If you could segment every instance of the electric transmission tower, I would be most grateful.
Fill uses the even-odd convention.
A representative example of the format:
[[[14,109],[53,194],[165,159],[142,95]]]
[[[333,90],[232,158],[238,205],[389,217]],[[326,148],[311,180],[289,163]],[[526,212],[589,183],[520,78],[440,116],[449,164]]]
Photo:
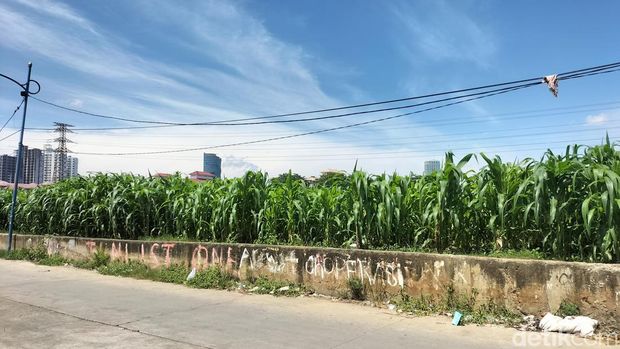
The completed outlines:
[[[64,123],[54,122],[55,127],[54,132],[58,134],[58,136],[54,141],[58,144],[55,150],[55,156],[53,176],[53,182],[60,181],[68,177],[67,159],[67,155],[70,151],[67,147],[67,143],[75,143],[67,138],[67,133],[73,133],[73,131],[69,128],[74,126]]]

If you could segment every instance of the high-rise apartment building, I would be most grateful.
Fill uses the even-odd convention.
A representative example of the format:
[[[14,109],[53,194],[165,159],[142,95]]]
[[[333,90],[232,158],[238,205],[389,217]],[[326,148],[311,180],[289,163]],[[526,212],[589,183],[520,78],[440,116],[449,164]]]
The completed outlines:
[[[14,174],[15,176],[16,156],[4,155],[0,155],[0,180],[7,182],[13,182]]]
[[[19,183],[34,183],[39,184],[43,182],[43,170],[44,166],[43,161],[43,154],[41,150],[36,148],[30,148],[24,145],[22,148],[22,167],[19,179]],[[18,151],[16,149],[15,154],[16,159],[17,157]]]
[[[203,153],[203,171],[211,173],[217,178],[221,178],[221,158],[215,154],[211,153]]]
[[[55,152],[50,144],[45,144],[43,152],[44,161],[43,174],[43,182],[48,183],[53,182],[54,176],[54,168]]]
[[[43,154],[41,150],[36,148],[29,149],[24,145],[23,157],[24,155],[23,179],[23,183],[34,183],[39,184],[43,182]]]
[[[424,161],[424,175],[428,175],[441,170],[441,162],[437,160],[432,160],[428,161]]]
[[[67,159],[67,170],[66,168],[67,173],[67,177],[71,177],[78,176],[78,158],[72,156],[68,156]]]
[[[54,150],[52,177],[52,182],[57,182],[67,178],[66,174],[67,158],[68,156],[64,153]]]

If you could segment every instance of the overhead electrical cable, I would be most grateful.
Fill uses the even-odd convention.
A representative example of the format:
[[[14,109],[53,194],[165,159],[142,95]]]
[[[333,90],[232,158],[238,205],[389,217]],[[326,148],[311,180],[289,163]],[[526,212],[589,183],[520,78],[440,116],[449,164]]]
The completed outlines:
[[[408,109],[431,104],[441,103],[447,101],[482,95],[492,92],[508,90],[512,90],[516,88],[524,88],[542,84],[542,81],[508,87],[487,91],[478,92],[419,103],[401,106],[392,107],[331,115],[311,117],[311,118],[262,121],[238,122],[242,120],[204,122],[184,123],[160,121],[150,121],[115,117],[116,119],[125,121],[137,123],[154,124],[162,126],[243,126],[269,124],[294,123],[340,118],[344,117],[404,109]],[[100,114],[96,114],[80,112],[91,116],[104,117]],[[106,115],[105,118],[113,118]]]
[[[20,103],[15,109],[12,114],[6,121],[2,126],[0,129],[0,133],[3,131],[7,124],[11,121],[23,104],[25,100],[23,97]]]
[[[19,133],[21,131],[19,130],[16,131],[0,139],[0,143],[1,142]]]
[[[533,78],[457,90],[391,100],[340,107],[299,112],[238,119],[225,120],[206,122],[184,123],[161,121],[144,120],[101,114],[88,112],[46,101],[37,97],[32,97],[43,103],[62,109],[96,117],[129,122],[151,124],[163,126],[186,126],[209,125],[222,125],[231,126],[264,124],[268,123],[299,122],[303,122],[340,117],[393,110],[410,108],[433,103],[438,103],[459,98],[483,94],[485,92],[480,92],[416,104],[355,112],[326,116],[300,119],[254,122],[242,122],[244,121],[277,118],[296,115],[300,115],[355,108],[399,102],[453,94],[487,89],[502,86],[507,86],[506,88],[526,86],[527,87],[542,84],[543,82],[541,77]],[[620,62],[614,63],[557,74],[558,80],[569,79],[587,76],[590,74],[601,74],[616,71],[620,68]]]
[[[532,150],[547,150],[551,147],[523,148],[518,147],[523,146],[558,144],[565,148],[574,144],[586,145],[586,143],[601,142],[604,137],[596,137],[598,138],[576,139],[572,139],[548,142],[523,143],[500,145],[490,147],[482,146],[459,147],[446,149],[430,149],[402,151],[389,151],[373,153],[355,153],[349,156],[338,158],[327,158],[323,155],[313,157],[310,155],[306,156],[297,154],[284,155],[278,156],[245,156],[242,158],[253,161],[261,160],[265,161],[286,159],[287,162],[292,161],[312,161],[370,159],[377,159],[428,158],[430,154],[435,154],[442,155],[449,151],[453,152],[464,151],[478,151],[487,153],[500,151],[513,152]],[[133,159],[150,159],[143,157],[147,155],[133,155],[127,157]],[[184,160],[194,160],[194,157],[181,157],[175,156],[175,159]],[[418,153],[423,151],[424,155],[415,156],[407,155],[409,153]],[[347,154],[333,154],[329,156],[344,156]],[[401,153],[403,155],[388,156]],[[497,150],[500,148],[508,148],[504,150]],[[382,156],[373,156],[378,154]]]
[[[365,152],[359,153],[355,152],[351,153],[334,153],[334,152],[327,154],[309,154],[305,156],[309,157],[321,157],[344,156],[355,156],[361,154],[374,155],[396,153],[406,153],[415,152],[426,151],[426,149],[403,149],[401,150],[390,150],[371,152]],[[279,155],[270,155],[266,157],[271,158],[284,158],[294,156],[298,156],[302,157],[305,155],[296,153],[295,154]],[[450,147],[445,147],[445,151],[448,151],[456,149],[466,149],[470,148],[474,149],[479,148],[484,148],[484,146],[474,146],[470,147],[465,147],[467,148],[459,147],[452,148]],[[499,145],[502,147],[507,147],[523,145],[518,143],[511,143],[513,144]],[[575,141],[571,139],[563,141],[567,143],[572,143]],[[485,138],[485,140],[492,139],[497,139],[501,137],[494,137],[492,138]],[[431,142],[427,142],[423,144],[432,144]],[[423,143],[419,143],[416,145],[420,145]],[[545,144],[544,142],[539,144]]]
[[[466,142],[471,142],[471,139],[463,138],[453,138],[456,136],[462,136],[480,134],[480,132],[461,132],[438,135],[422,136],[396,137],[390,138],[390,141],[376,142],[356,143],[349,147],[343,147],[341,148],[370,147],[393,147],[429,145],[445,142],[455,143]],[[552,132],[515,133],[504,135],[498,135],[498,130],[493,130],[493,136],[476,137],[475,141],[484,140],[490,140],[510,138],[526,138],[532,136],[546,136],[568,134],[581,134],[589,132],[595,132],[613,130],[620,130],[620,125],[613,125],[608,127],[593,128],[587,129],[578,129],[560,130]],[[288,145],[282,150],[334,150],[334,145],[326,146],[326,142],[317,142],[318,146],[298,146],[304,143],[296,143],[294,147]],[[501,132],[523,131],[557,127],[557,125],[550,125],[543,127],[540,126],[519,128],[507,130],[499,130]],[[111,147],[128,148],[142,148],[147,147],[151,148],[155,145],[149,144],[132,145],[130,144],[116,144]],[[265,148],[235,148],[236,151],[265,151]],[[87,143],[81,142],[80,144],[88,146],[101,146],[110,144],[96,143]],[[390,142],[395,139],[415,139],[415,141],[399,142]],[[432,138],[432,140],[418,141],[424,138]],[[267,150],[273,151],[277,151],[277,149],[267,148]]]
[[[482,149],[487,148],[491,148],[495,149],[500,148],[509,148],[504,151],[519,151],[518,147],[523,146],[558,144],[566,146],[568,144],[575,144],[581,142],[597,142],[602,140],[602,136],[597,138],[579,139],[571,139],[549,142],[518,143],[512,144],[498,145],[491,147],[480,146],[458,147],[439,150],[426,149],[422,150],[399,150],[379,152],[358,153],[344,154],[334,154],[315,156],[316,157],[309,156],[305,157],[295,154],[276,156],[251,157],[252,160],[261,159],[267,160],[280,159],[297,158],[301,161],[305,160],[320,159],[328,159],[332,156],[348,156],[348,158],[362,158],[362,156],[371,155],[380,155],[403,154],[425,152],[435,152],[443,154],[449,152],[474,150],[487,151]]]
[[[383,127],[383,129],[401,129],[431,125],[458,124],[469,124],[483,122],[487,122],[489,118],[494,118],[501,117],[499,120],[504,120],[551,116],[570,114],[575,113],[592,112],[608,110],[610,106],[613,108],[619,107],[620,101],[612,101],[610,102],[604,102],[553,108],[538,109],[504,113],[491,114],[469,115],[473,117],[483,118],[454,123],[453,121],[463,120],[463,117],[449,118],[429,121],[425,121],[422,125],[392,125],[389,127]],[[275,133],[271,132],[265,133],[254,131],[252,132],[227,132],[229,133],[220,132],[212,136],[249,135],[263,134],[266,135],[279,135],[283,132]],[[121,127],[102,127],[100,128],[72,128],[73,131],[101,131],[125,130],[133,128]],[[150,134],[149,137],[180,137],[178,136],[188,137],[188,134],[173,134],[168,133],[164,134]],[[27,130],[53,131],[53,128],[45,127],[28,127]],[[608,106],[603,108],[578,109],[592,106]],[[568,110],[568,111],[553,113],[543,113],[549,111],[560,111],[563,110]],[[142,127],[138,126],[137,128],[153,128],[149,126]],[[205,137],[202,135],[194,137]],[[504,116],[515,116],[513,117],[503,117]],[[107,133],[110,134],[119,134],[117,133]],[[539,114],[527,115],[533,113]]]
[[[271,138],[242,142],[211,146],[191,148],[163,151],[128,153],[87,153],[83,152],[75,154],[94,155],[111,155],[154,154],[174,153],[227,147],[240,145],[262,143],[276,140],[294,138],[304,136],[317,134],[365,125],[371,124],[429,111],[484,98],[506,93],[525,88],[526,86],[521,87],[516,87],[509,89],[502,89],[499,91],[479,96],[473,97],[419,110],[366,121],[329,128],[306,132]]]

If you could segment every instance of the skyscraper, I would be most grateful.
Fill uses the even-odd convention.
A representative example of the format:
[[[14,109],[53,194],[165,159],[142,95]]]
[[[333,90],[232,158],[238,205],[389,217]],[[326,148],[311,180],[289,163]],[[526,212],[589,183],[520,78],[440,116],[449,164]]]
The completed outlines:
[[[39,184],[43,182],[44,172],[44,161],[43,154],[41,150],[36,148],[30,148],[24,145],[22,149],[22,169],[21,174],[19,179],[19,183],[34,183]],[[17,151],[15,151],[16,157],[17,155]]]
[[[441,169],[441,162],[437,160],[431,160],[429,161],[425,161],[424,164],[424,175],[429,175],[433,173],[433,172],[440,171]]]
[[[71,177],[78,176],[78,158],[77,158],[73,156],[68,156],[67,163],[67,177]]]
[[[13,182],[13,178],[15,174],[16,158],[15,156],[5,155],[0,155],[0,180],[8,182]]]
[[[54,171],[55,151],[49,143],[44,146],[43,155],[44,159],[43,182],[49,183],[53,182],[54,175]]]
[[[216,155],[217,154],[209,153],[204,153],[203,156],[203,171],[205,172],[209,172],[215,175],[216,178],[221,178],[221,158]]]

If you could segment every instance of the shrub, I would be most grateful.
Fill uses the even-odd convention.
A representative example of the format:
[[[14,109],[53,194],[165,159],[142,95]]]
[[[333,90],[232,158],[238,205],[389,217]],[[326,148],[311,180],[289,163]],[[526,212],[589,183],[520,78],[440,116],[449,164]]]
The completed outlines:
[[[364,285],[362,280],[356,277],[351,277],[353,278],[348,279],[347,283],[349,288],[350,294],[351,299],[358,300],[364,300],[365,298],[365,290]]]
[[[564,317],[569,316],[576,316],[580,315],[580,310],[579,306],[566,300],[565,300],[561,302],[561,303],[558,310],[558,316]]]
[[[198,272],[195,277],[187,282],[188,285],[195,288],[222,289],[226,289],[230,288],[234,286],[234,280],[231,275],[220,268],[215,266],[212,266],[208,268]]]

